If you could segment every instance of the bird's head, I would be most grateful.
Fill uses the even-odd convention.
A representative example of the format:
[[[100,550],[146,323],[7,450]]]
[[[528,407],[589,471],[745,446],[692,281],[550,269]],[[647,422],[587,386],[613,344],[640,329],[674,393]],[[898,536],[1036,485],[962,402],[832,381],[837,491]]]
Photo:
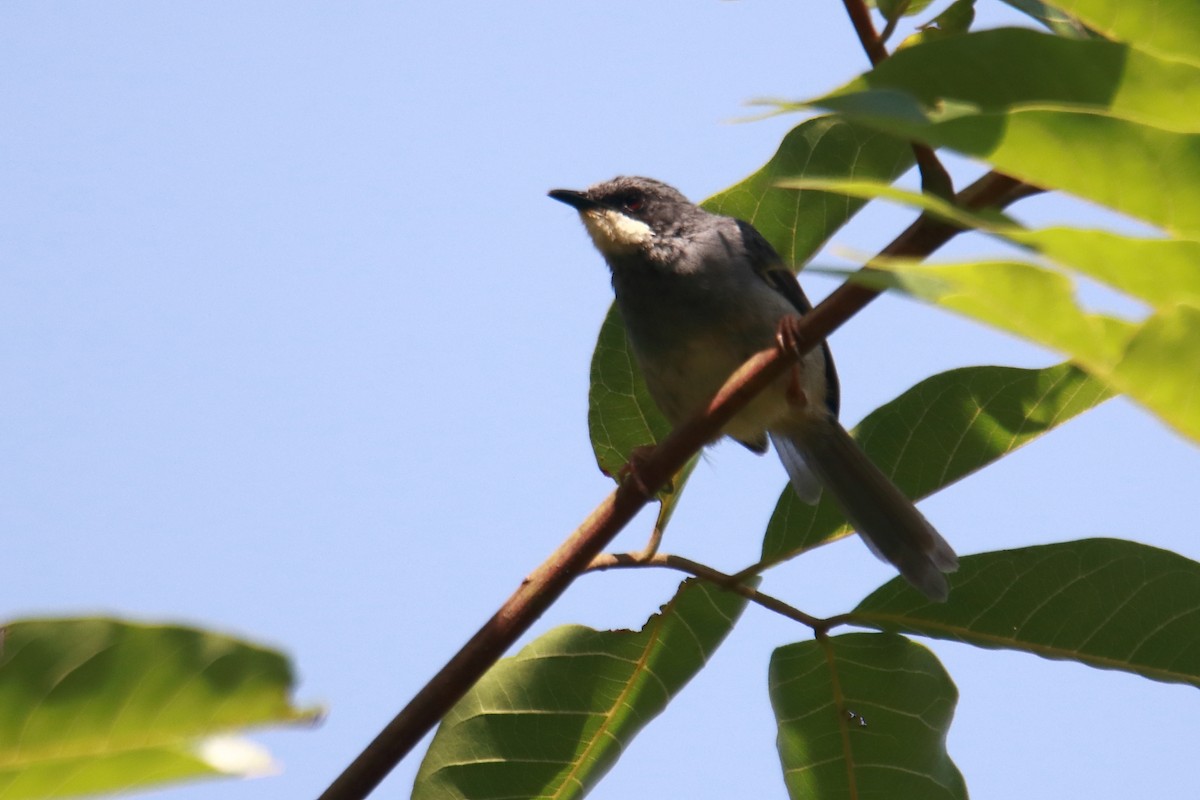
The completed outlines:
[[[619,259],[640,254],[649,256],[666,245],[663,238],[679,234],[683,224],[696,213],[702,213],[677,190],[662,182],[648,178],[622,176],[593,186],[583,191],[557,189],[549,192],[549,196],[573,207],[578,211],[596,247],[608,259]]]

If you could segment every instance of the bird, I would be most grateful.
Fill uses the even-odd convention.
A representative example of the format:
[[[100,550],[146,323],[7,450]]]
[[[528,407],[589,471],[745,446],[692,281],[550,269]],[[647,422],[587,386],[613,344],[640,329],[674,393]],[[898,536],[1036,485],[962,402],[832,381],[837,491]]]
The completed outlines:
[[[766,238],[747,221],[708,212],[666,183],[646,177],[620,176],[582,190],[554,189],[548,196],[576,209],[594,245],[609,266],[618,313],[652,399],[673,426],[704,409],[730,375],[752,355],[777,343],[781,322],[812,310],[796,277]],[[761,455],[773,444],[797,495],[808,504],[817,502],[824,488],[874,553],[894,565],[909,583],[934,601],[944,601],[950,592],[946,575],[959,567],[955,551],[900,489],[870,459],[838,421],[840,387],[828,343],[822,342],[739,412],[720,432]]]

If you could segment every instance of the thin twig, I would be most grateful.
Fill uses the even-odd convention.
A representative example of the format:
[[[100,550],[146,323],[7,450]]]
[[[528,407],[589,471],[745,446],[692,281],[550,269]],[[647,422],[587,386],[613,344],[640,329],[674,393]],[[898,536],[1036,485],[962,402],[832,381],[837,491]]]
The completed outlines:
[[[888,57],[888,53],[875,29],[869,9],[863,0],[843,0],[844,5],[857,34],[859,40],[868,58],[873,66],[878,64]]]
[[[877,34],[869,9],[864,0],[842,0],[862,47],[873,67],[888,59],[889,55],[884,43],[895,27],[895,21],[889,22],[883,35]],[[922,191],[944,199],[949,199],[954,194],[953,183],[948,171],[938,158],[933,148],[923,143],[913,142],[911,144],[921,177]]]
[[[727,590],[732,591],[767,609],[799,622],[817,631],[826,631],[829,627],[828,621],[810,615],[772,596],[762,592],[744,582],[747,578],[740,579],[705,565],[680,556],[660,553],[649,558],[641,557],[638,553],[622,554],[611,553],[597,556],[588,567],[588,571],[600,571],[619,568],[659,567],[673,569],[702,579]]]
[[[921,178],[921,187],[923,192],[946,200],[951,199],[954,193],[953,182],[949,173],[936,154],[933,148],[924,143],[913,141],[911,145]]]
[[[878,34],[878,39],[881,45],[886,47],[886,44],[895,31],[901,18],[901,14],[886,20],[885,28]]]
[[[643,560],[649,560],[657,553],[665,532],[665,528],[669,520],[674,503],[670,500],[664,500],[660,505],[659,511],[647,542],[643,548],[630,555]]]
[[[671,477],[677,473],[696,452],[713,439],[746,404],[800,358],[877,297],[881,291],[848,281],[803,317],[795,327],[796,347],[786,350],[778,346],[756,353],[728,379],[704,411],[673,430],[638,466],[639,481],[626,480],[587,517],[577,530],[539,567],[525,579],[510,598],[389,723],[320,796],[322,800],[362,800],[539,617]],[[881,256],[926,257],[959,232],[958,228],[923,215],[882,251]],[[1023,184],[999,173],[989,173],[956,197],[958,203],[975,208],[1001,203]],[[639,482],[649,494],[638,489]]]

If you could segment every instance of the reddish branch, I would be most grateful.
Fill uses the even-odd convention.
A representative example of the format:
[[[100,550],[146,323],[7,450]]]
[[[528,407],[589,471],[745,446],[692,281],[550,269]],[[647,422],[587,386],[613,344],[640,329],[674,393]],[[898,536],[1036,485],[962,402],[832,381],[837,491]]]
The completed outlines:
[[[843,0],[844,5],[865,53],[873,66],[878,64],[887,58],[888,54],[879,35],[876,31],[868,8],[863,0]]]
[[[890,56],[884,44],[883,38],[875,29],[870,12],[864,0],[842,0],[860,42],[872,66],[876,66]],[[953,193],[953,184],[948,172],[937,157],[933,149],[924,143],[914,142],[911,145],[921,175],[923,191],[948,200]]]
[[[582,525],[540,566],[526,578],[506,602],[321,795],[321,800],[359,800],[366,797],[468,690],[543,613],[650,499],[637,488],[638,481],[627,480],[592,512]],[[706,411],[677,428],[639,464],[638,475],[646,490],[654,493],[708,442],[713,440],[732,417],[797,359],[867,305],[880,292],[848,281],[802,318],[794,330],[800,336],[798,350],[769,349],[756,354],[727,381]],[[960,231],[955,227],[922,215],[880,254],[887,257],[926,257]],[[957,196],[955,201],[972,210],[1002,207],[1021,196],[1025,185],[1004,175],[990,172]]]

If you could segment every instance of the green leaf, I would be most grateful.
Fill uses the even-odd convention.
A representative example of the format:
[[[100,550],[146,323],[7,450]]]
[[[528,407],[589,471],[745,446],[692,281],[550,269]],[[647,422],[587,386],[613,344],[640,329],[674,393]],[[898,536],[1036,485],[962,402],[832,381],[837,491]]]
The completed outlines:
[[[890,280],[874,272],[855,274],[855,279],[879,287],[898,288],[913,295],[1065,353],[1091,373],[1144,405],[1186,435],[1200,439],[1200,375],[1195,371],[1178,367],[1200,361],[1200,242],[1172,239],[1138,239],[1101,231],[1060,228],[1030,232],[996,215],[973,215],[932,196],[904,191],[879,182],[785,181],[784,185],[842,192],[855,197],[884,197],[914,205],[953,223],[976,228],[1039,253],[1155,305],[1154,315],[1137,324],[1103,315],[1086,313],[1075,301],[1075,287],[1068,277],[1038,266],[1017,262],[990,262],[934,266],[905,261],[873,260],[872,269],[892,272]]]
[[[956,0],[936,17],[925,28],[933,27],[945,34],[961,34],[967,32],[975,18],[975,0]]]
[[[902,50],[869,73],[813,103],[894,135],[913,138],[988,161],[1004,172],[1043,187],[1062,189],[1159,225],[1186,238],[1200,237],[1200,116],[1200,66],[1165,60],[1121,44],[1098,41],[1075,41],[1029,31],[1011,29],[979,32],[935,41]]]
[[[966,556],[952,579],[951,599],[945,604],[930,603],[899,580],[890,581],[861,602],[849,617],[854,622],[891,631],[903,631],[985,647],[1021,650],[1049,658],[1078,661],[1094,667],[1132,672],[1155,680],[1200,685],[1200,564],[1168,551],[1123,540],[1091,539]]]
[[[1044,25],[1058,35],[1073,38],[1090,38],[1095,35],[1076,19],[1066,14],[1059,9],[1037,0],[1003,0],[1009,5],[1021,11]]]
[[[945,100],[986,113],[1035,107],[1085,111],[1182,132],[1200,131],[1200,66],[1159,58],[1126,44],[1097,40],[1071,40],[1030,30],[1012,28],[985,30],[930,42],[900,52],[817,102],[873,90],[896,90],[915,98],[933,120],[939,117],[934,106]]]
[[[1200,40],[1200,5],[1193,0],[1086,0],[1055,0],[1055,6],[1109,38],[1136,44],[1139,48],[1165,56],[1200,63],[1200,55],[1195,44]]]
[[[889,184],[861,181],[790,180],[782,182],[783,186],[838,192],[862,198],[883,198],[914,206],[961,226],[972,228],[1041,254],[1066,267],[1161,308],[1179,303],[1200,304],[1200,242],[1178,239],[1129,237],[1103,230],[1059,227],[1036,230],[1025,229],[998,215],[974,214],[958,208],[935,196],[903,190]]]
[[[1123,356],[1115,366],[1110,378],[1113,385],[1154,412],[1181,432],[1200,442],[1200,308],[1183,304],[1157,312],[1144,322],[1129,340]]]
[[[854,432],[859,443],[877,465],[911,497],[919,499],[983,467],[1106,399],[1110,393],[1101,383],[1074,366],[1065,364],[1042,369],[1022,369],[996,366],[961,368],[930,377],[868,415]],[[849,532],[843,516],[825,492],[816,507],[804,504],[788,486],[783,492],[766,531],[762,557],[768,564],[784,560]]]
[[[1064,228],[1060,227],[1033,231],[1010,230],[1000,234],[1015,243],[1027,246],[1065,266],[1159,307],[1181,302],[1200,305],[1200,242],[1174,239],[1153,239],[1129,237],[1103,230]]]
[[[701,668],[731,628],[747,603],[742,597],[690,579],[660,613],[650,618],[641,631],[598,631],[581,626],[563,626],[544,634],[515,656],[499,661],[442,721],[417,776],[413,800],[461,798],[581,798],[607,772],[638,731],[654,718]]]
[[[1090,373],[1151,410],[1182,434],[1200,441],[1200,371],[1183,366],[1200,363],[1200,309],[1184,304],[1166,306],[1139,324],[1085,311],[1075,303],[1074,288],[1067,276],[1030,264],[1015,262],[988,262],[934,265],[879,261],[871,272],[857,274],[857,280],[902,291],[1064,353]]]
[[[919,43],[941,38],[960,35],[968,31],[975,18],[975,0],[956,0],[928,23],[921,25],[916,33],[906,38],[896,50],[914,46]]]
[[[893,180],[912,166],[911,148],[904,142],[836,118],[818,118],[804,122],[789,132],[770,161],[754,174],[703,203],[708,210],[744,219],[755,225],[789,263],[800,263],[812,255],[866,203],[834,194],[780,189],[775,183],[782,177],[835,177],[860,176],[876,180]],[[614,305],[604,321],[592,359],[589,398],[589,428],[597,461],[602,471],[614,477],[627,462],[634,447],[656,444],[670,431],[670,426],[651,400]],[[688,473],[684,470],[661,497],[670,503],[682,491]]]
[[[820,117],[803,122],[786,135],[776,153],[767,164],[742,181],[715,195],[702,204],[709,211],[745,220],[755,226],[789,264],[801,264],[815,254],[866,202],[823,192],[807,192],[780,188],[779,181],[788,178],[853,178],[889,181],[896,179],[913,165],[913,156],[908,143],[835,117]]]
[[[893,21],[905,16],[915,15],[923,11],[931,4],[932,0],[875,0],[874,4],[887,21]]]
[[[594,451],[600,470],[610,476],[617,476],[635,448],[661,441],[672,428],[652,400],[627,339],[619,311],[614,304],[603,322],[592,358],[588,421]]]
[[[897,635],[858,633],[793,644],[774,651],[769,672],[770,695],[779,727],[778,745],[789,795],[793,800],[837,798],[887,798],[891,800],[967,799],[967,792],[961,775],[946,751],[945,741],[957,700],[957,689],[939,662],[928,649]]]
[[[249,726],[314,720],[316,712],[294,708],[289,701],[295,678],[284,655],[233,638],[178,626],[137,625],[110,619],[21,620],[5,625],[0,664],[0,799],[15,800],[130,790],[201,777],[260,774],[271,767],[269,755],[255,745],[228,735]]]
[[[1134,329],[1134,324],[1103,314],[1085,312],[1074,302],[1075,287],[1067,276],[1032,264],[1006,261],[929,265],[906,261],[878,261],[873,265],[876,270],[887,270],[894,279],[879,278],[869,273],[858,278],[872,285],[894,286],[915,296],[1068,354],[1094,374],[1106,371],[1105,366],[1118,358],[1125,341]]]

